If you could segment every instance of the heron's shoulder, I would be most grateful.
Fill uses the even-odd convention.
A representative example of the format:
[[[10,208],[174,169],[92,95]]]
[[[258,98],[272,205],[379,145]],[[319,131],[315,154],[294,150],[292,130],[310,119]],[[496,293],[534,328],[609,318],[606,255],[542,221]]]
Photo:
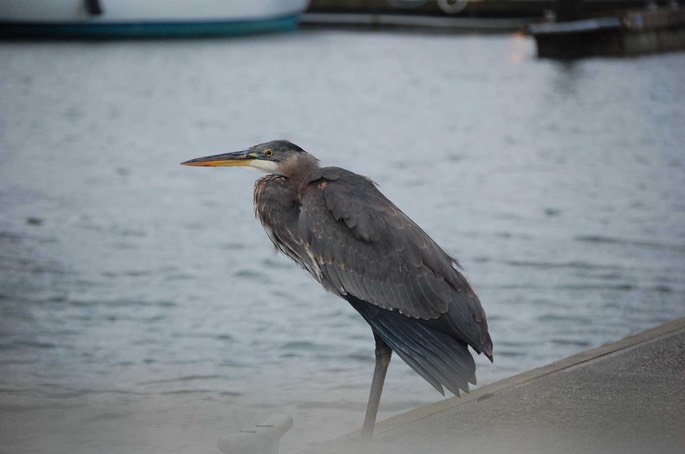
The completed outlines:
[[[375,186],[375,183],[370,178],[353,172],[343,168],[330,166],[332,167],[322,167],[317,169],[311,173],[306,182],[308,184],[314,183],[321,180],[325,180],[331,182],[336,182],[345,183],[353,185],[370,185]]]

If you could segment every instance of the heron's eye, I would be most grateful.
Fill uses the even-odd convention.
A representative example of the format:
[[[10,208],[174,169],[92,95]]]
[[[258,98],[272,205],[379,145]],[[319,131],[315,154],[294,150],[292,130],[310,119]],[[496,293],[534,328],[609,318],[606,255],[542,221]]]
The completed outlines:
[[[273,151],[270,149],[265,149],[263,155],[268,158],[273,156]]]

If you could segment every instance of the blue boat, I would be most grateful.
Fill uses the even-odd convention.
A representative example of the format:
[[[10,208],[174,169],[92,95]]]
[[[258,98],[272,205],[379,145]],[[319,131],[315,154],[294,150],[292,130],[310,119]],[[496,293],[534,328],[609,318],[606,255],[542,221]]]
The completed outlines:
[[[300,17],[309,4],[308,0],[105,0],[1,0],[0,5],[0,36],[11,37],[113,38],[242,36],[251,34],[295,30],[298,26]]]

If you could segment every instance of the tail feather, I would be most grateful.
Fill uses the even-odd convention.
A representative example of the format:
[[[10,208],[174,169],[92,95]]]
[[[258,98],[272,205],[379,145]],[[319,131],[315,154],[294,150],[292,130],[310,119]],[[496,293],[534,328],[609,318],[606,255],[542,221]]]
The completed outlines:
[[[408,317],[397,312],[381,309],[350,296],[348,300],[370,325],[373,329],[394,352],[437,390],[444,394],[443,386],[459,397],[460,391],[469,392],[469,383],[476,384],[475,371],[475,363],[466,344],[442,332],[433,329],[422,324],[422,320]]]
[[[434,375],[430,372],[433,367],[428,363],[426,359],[420,357],[416,357],[413,351],[401,343],[393,342],[393,337],[389,331],[384,326],[380,325],[376,327],[372,324],[374,330],[395,353],[415,371],[429,383],[440,393],[443,395],[445,394],[441,381],[435,378]]]
[[[392,334],[388,340],[392,343],[403,346],[403,350],[410,349],[412,358],[420,358],[425,360],[430,374],[455,395],[459,395],[460,390],[468,392],[469,388],[468,381],[475,382],[475,364],[465,345],[459,343],[443,333],[432,332],[414,319],[400,319],[396,317],[390,317],[390,321],[394,324],[394,330],[390,330]],[[386,317],[381,316],[379,321],[383,324],[387,323]],[[398,356],[405,359],[398,350]]]

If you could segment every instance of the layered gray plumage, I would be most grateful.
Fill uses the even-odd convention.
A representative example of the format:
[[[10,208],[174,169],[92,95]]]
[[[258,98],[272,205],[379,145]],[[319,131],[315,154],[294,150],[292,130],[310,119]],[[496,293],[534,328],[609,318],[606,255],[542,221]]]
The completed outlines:
[[[465,346],[469,345],[476,351],[492,359],[492,344],[488,331],[486,317],[479,300],[458,268],[458,264],[417,225],[379,191],[369,179],[341,168],[326,167],[314,169],[296,188],[286,176],[267,175],[256,182],[254,196],[256,214],[267,231],[275,246],[304,267],[326,288],[351,302],[372,327],[401,358],[442,393],[442,385],[458,396],[460,389],[466,391],[469,383],[476,383],[474,362]],[[387,315],[365,308],[365,304],[394,313]],[[446,365],[437,365],[438,358],[445,358]]]
[[[197,166],[252,166],[271,173],[256,182],[254,194],[255,212],[275,246],[302,266],[328,290],[347,300],[371,326],[376,343],[376,366],[362,434],[371,437],[387,368],[392,350],[442,394],[445,388],[457,395],[476,382],[475,364],[468,347],[492,360],[492,344],[484,311],[477,296],[459,270],[459,265],[416,224],[380,192],[374,183],[367,178],[337,167],[320,167],[317,160],[299,147],[287,141],[273,141],[239,152],[194,159],[183,164]]]

